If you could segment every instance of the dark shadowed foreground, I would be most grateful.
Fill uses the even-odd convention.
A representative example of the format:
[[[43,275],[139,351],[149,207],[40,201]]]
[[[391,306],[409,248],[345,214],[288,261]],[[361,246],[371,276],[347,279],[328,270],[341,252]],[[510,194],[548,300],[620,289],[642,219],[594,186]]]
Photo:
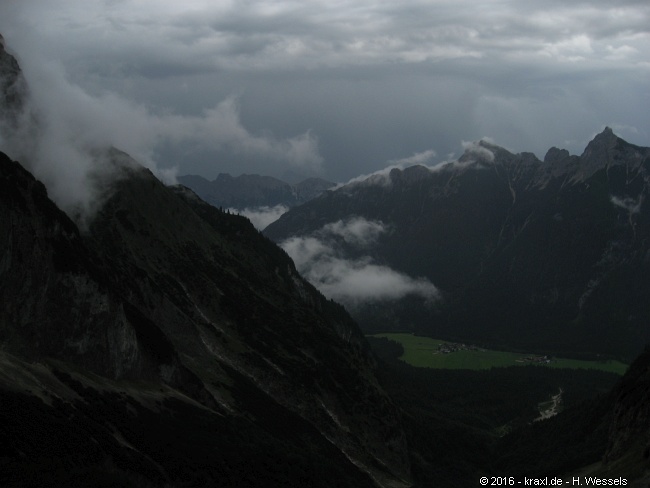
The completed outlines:
[[[49,200],[44,187],[19,165],[3,155],[0,164],[0,341],[2,345],[3,415],[8,426],[3,432],[3,483],[23,485],[28,472],[35,486],[50,478],[61,485],[88,478],[145,481],[153,484],[258,486],[404,486],[410,475],[405,438],[397,409],[375,380],[373,359],[357,327],[341,307],[323,298],[313,287],[302,280],[285,253],[259,234],[245,218],[224,214],[185,189],[166,188],[146,170],[125,167],[111,197],[83,236],[72,221]]]

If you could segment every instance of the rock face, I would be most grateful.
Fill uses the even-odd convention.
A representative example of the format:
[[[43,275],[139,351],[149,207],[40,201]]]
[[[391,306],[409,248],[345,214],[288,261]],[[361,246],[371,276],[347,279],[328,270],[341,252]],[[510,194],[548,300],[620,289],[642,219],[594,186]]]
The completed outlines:
[[[601,427],[596,424],[592,427],[593,432],[604,428],[608,435],[607,445],[600,462],[591,464],[577,471],[586,478],[599,478],[604,480],[604,484],[623,484],[633,487],[648,487],[650,480],[650,348],[646,347],[642,354],[633,361],[625,374],[609,394],[586,406],[578,414],[587,419],[595,418],[594,413],[601,412],[600,419]],[[589,431],[582,430],[581,436],[575,436],[567,442],[574,442],[582,436],[590,436]],[[571,430],[571,425],[566,425],[564,430]],[[580,420],[573,423],[580,424]]]
[[[13,123],[22,110],[24,103],[24,99],[27,86],[18,63],[14,56],[6,51],[5,46],[4,39],[0,37],[0,123],[5,125]]]
[[[0,155],[0,331],[3,401],[0,414],[12,427],[2,433],[2,482],[15,483],[31,479],[36,486],[45,479],[61,484],[102,477],[136,486],[180,485],[261,486],[408,486],[409,466],[398,411],[375,381],[373,360],[356,325],[341,307],[328,301],[298,275],[290,259],[243,218],[222,213],[185,188],[166,188],[146,170],[127,164],[110,198],[84,234],[48,199],[46,189],[17,163]]]
[[[210,181],[200,176],[194,175],[179,176],[179,182],[195,191],[203,200],[217,207],[242,209],[254,207],[283,205],[291,207],[301,204],[314,198],[327,189],[333,187],[334,183],[318,178],[310,178],[292,185],[272,177],[256,175],[243,175],[236,177],[226,174],[220,174],[215,180]]]
[[[650,419],[650,349],[646,348],[643,354],[634,361],[614,392],[616,400],[610,431],[609,445],[603,461],[603,466],[608,473],[624,472],[631,478],[638,478],[644,482],[643,486],[647,486],[650,481]]]
[[[415,278],[424,276],[441,290],[442,299],[433,307],[408,301],[378,304],[353,312],[366,330],[403,328],[438,337],[555,353],[613,354],[632,359],[650,336],[645,320],[650,311],[646,295],[650,292],[649,263],[650,212],[645,204],[650,178],[650,149],[628,144],[607,128],[590,143],[581,156],[570,156],[567,151],[551,148],[542,163],[531,153],[516,154],[484,141],[473,144],[458,161],[431,170],[415,166],[341,187],[288,212],[263,232],[278,243],[293,236],[315,236],[324,225],[358,216],[392,229],[381,236],[372,248],[364,250],[373,260]]]
[[[2,153],[1,162],[2,210],[0,214],[1,244],[0,287],[3,306],[0,312],[0,325],[4,350],[23,358],[35,360],[42,357],[74,357],[79,364],[92,370],[101,371],[109,377],[139,376],[156,370],[156,366],[140,347],[122,301],[108,289],[106,275],[102,273],[97,261],[84,245],[75,224],[48,199],[45,187],[18,164]]]

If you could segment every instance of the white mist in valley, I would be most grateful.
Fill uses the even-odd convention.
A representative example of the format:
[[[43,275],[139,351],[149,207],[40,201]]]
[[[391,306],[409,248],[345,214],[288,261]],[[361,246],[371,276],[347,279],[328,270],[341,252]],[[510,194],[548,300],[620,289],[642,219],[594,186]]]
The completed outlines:
[[[358,217],[345,220],[341,220],[327,224],[314,233],[304,236],[295,236],[283,241],[280,245],[294,261],[299,272],[326,296],[352,307],[378,301],[389,301],[398,300],[409,295],[415,295],[430,303],[437,301],[440,297],[439,291],[428,279],[420,277],[412,277],[397,271],[384,264],[378,263],[369,255],[373,244],[384,234],[390,231],[389,227],[379,221],[373,221]],[[354,257],[348,256],[345,250],[348,247],[356,251]]]

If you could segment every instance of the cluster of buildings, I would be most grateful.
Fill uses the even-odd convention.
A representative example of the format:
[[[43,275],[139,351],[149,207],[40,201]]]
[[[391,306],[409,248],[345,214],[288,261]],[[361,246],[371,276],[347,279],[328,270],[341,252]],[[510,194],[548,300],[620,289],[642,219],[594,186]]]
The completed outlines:
[[[481,349],[476,346],[472,345],[468,345],[461,343],[442,343],[438,345],[437,353],[441,353],[446,354],[463,350],[480,351]]]
[[[542,364],[547,364],[551,362],[551,360],[548,356],[544,355],[545,356],[529,356],[521,358],[522,359],[517,359],[516,362],[526,362]]]

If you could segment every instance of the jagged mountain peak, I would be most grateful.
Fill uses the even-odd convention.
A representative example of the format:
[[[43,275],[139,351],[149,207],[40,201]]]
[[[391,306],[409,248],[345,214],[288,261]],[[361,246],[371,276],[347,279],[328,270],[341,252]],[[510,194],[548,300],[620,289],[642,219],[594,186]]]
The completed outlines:
[[[638,169],[642,162],[646,160],[650,155],[650,148],[642,148],[629,143],[616,135],[610,127],[606,127],[603,131],[595,136],[589,143],[580,157],[580,164],[574,179],[580,181],[591,176],[598,171],[603,169],[608,170],[613,166],[624,165],[631,169]]]
[[[543,161],[548,164],[554,164],[567,158],[570,157],[569,151],[565,149],[561,149],[554,146],[549,149],[546,154]]]
[[[495,159],[496,153],[502,154],[502,151],[510,154],[509,152],[502,148],[483,139],[482,140],[465,143],[463,144],[465,149],[463,155],[457,160],[461,163],[479,162],[477,163],[492,163]]]
[[[431,175],[431,170],[425,166],[419,165],[413,165],[415,166],[410,166],[403,169],[395,168],[392,169],[389,174],[390,180],[394,183],[399,181],[406,183],[410,183],[418,181]]]
[[[536,187],[545,187],[552,178],[560,178],[571,183],[578,183],[594,175],[597,171],[621,164],[625,164],[631,169],[637,170],[643,162],[647,159],[650,149],[636,146],[627,142],[615,134],[611,127],[606,127],[603,131],[596,135],[587,145],[581,156],[572,155],[565,149],[553,147],[548,150],[542,163],[534,154],[528,152],[514,153],[485,139],[468,143],[464,143],[465,151],[458,161],[463,168],[468,167],[505,166],[509,172],[515,171],[520,172],[526,167],[532,179],[531,184]]]
[[[472,163],[476,163],[477,167],[494,166],[504,166],[510,169],[517,169],[517,167],[524,167],[529,168],[539,166],[542,162],[531,152],[527,152],[515,153],[486,139],[481,140],[468,143],[464,143],[465,153],[457,160],[461,167],[472,166]]]
[[[589,142],[580,158],[593,158],[594,156],[599,157],[610,151],[615,147],[619,140],[618,136],[616,136],[611,128],[606,127],[602,132],[598,134]]]
[[[614,142],[618,140],[619,138],[609,126],[606,126],[603,131],[596,135],[592,141],[592,143],[597,142],[607,141]]]

